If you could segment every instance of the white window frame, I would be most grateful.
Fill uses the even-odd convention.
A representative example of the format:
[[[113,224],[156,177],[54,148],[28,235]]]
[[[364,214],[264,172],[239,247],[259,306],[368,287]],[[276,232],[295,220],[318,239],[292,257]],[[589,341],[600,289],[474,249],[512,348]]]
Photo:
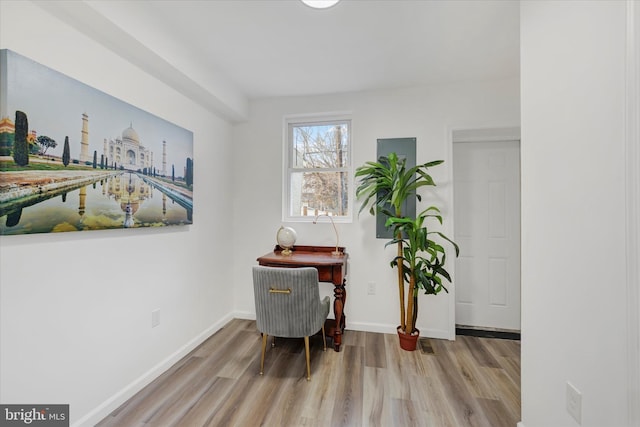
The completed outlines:
[[[302,223],[313,222],[315,216],[294,216],[290,215],[291,189],[290,181],[292,173],[306,170],[311,171],[314,169],[293,168],[293,161],[292,126],[328,124],[338,122],[348,122],[349,130],[349,138],[347,146],[347,165],[340,169],[321,169],[320,171],[326,172],[342,170],[347,173],[348,181],[347,198],[348,214],[343,216],[332,216],[333,221],[337,223],[351,223],[353,219],[354,202],[353,197],[354,192],[353,189],[354,182],[352,162],[353,127],[351,113],[347,112],[340,112],[336,113],[326,113],[285,116],[283,120],[283,176],[282,221],[287,222]]]

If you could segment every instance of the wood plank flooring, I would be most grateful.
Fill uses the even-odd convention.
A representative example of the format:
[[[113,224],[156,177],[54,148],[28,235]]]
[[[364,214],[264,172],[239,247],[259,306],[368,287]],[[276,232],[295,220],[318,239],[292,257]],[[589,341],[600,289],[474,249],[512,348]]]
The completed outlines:
[[[311,337],[311,382],[306,381],[303,339],[277,339],[275,348],[267,348],[264,377],[259,376],[261,338],[253,321],[235,319],[99,423],[99,427],[157,426],[168,427],[234,426],[243,427],[263,426],[292,427],[302,426],[353,427],[363,426],[398,427],[422,426],[445,427],[471,426],[486,427],[515,427],[520,418],[520,341],[458,336],[455,342],[422,338],[417,351],[407,352],[400,349],[395,335],[345,330],[341,352],[322,351],[322,337]]]

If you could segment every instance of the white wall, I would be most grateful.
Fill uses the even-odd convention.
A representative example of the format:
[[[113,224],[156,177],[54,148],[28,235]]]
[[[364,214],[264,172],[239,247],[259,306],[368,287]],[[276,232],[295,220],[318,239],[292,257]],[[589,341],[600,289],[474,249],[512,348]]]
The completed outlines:
[[[71,405],[71,422],[93,425],[136,389],[170,366],[171,362],[222,325],[231,315],[233,303],[229,287],[232,280],[228,257],[232,232],[227,206],[231,206],[231,164],[223,160],[231,157],[231,126],[117,56],[44,12],[29,2],[1,1],[0,6],[0,48],[8,48],[194,132],[194,225],[157,230],[147,229],[16,236],[2,236],[0,243],[0,403],[67,403]],[[151,329],[151,311],[160,308],[161,326]]]
[[[259,100],[250,103],[249,121],[234,127],[234,190],[233,216],[238,220],[235,235],[242,249],[237,251],[234,258],[235,303],[239,316],[254,317],[254,306],[251,279],[251,266],[256,265],[256,258],[272,249],[275,243],[275,234],[281,223],[282,185],[283,115],[352,111],[352,154],[354,167],[376,159],[376,142],[378,138],[417,137],[417,162],[444,159],[445,164],[431,170],[438,185],[438,200],[433,201],[441,207],[446,218],[444,232],[452,237],[450,158],[452,129],[518,126],[520,117],[518,78],[509,80],[382,91],[378,92]],[[399,320],[395,274],[388,264],[394,255],[394,248],[384,249],[385,239],[375,239],[375,219],[366,211],[358,218],[359,201],[353,208],[356,213],[353,223],[337,224],[341,245],[346,246],[350,259],[347,284],[347,328],[394,333]],[[443,293],[437,296],[422,297],[418,326],[424,336],[449,338],[453,336],[452,296]],[[316,224],[288,223],[298,232],[298,244],[334,245],[335,237],[329,221]],[[367,295],[367,282],[376,282],[377,295]],[[333,286],[327,284],[322,291],[330,295]]]
[[[0,48],[8,48],[195,132],[195,225],[164,230],[132,230],[1,237],[0,248],[0,402],[71,403],[72,423],[96,421],[188,348],[217,328],[233,313],[251,318],[253,310],[250,270],[256,258],[273,247],[281,218],[282,120],[283,115],[339,111],[353,111],[353,166],[375,158],[376,138],[417,136],[419,162],[441,158],[447,162],[434,170],[447,233],[452,236],[450,130],[520,125],[519,79],[503,81],[325,96],[252,101],[249,121],[235,128],[27,2],[1,1],[0,6]],[[571,381],[583,394],[583,426],[626,425],[626,344],[624,222],[624,2],[540,2],[521,4],[522,44],[522,249],[523,317],[522,370],[523,424],[527,427],[576,425],[565,411],[565,381]],[[350,258],[346,314],[348,328],[392,332],[398,322],[394,274],[388,265],[393,249],[383,250],[383,240],[374,239],[374,219],[365,213],[350,224],[337,224]],[[453,317],[451,294],[423,298],[419,326],[425,336],[450,337]],[[334,244],[331,224],[294,224],[301,244]],[[161,308],[161,327],[150,329],[150,312]],[[118,256],[119,270],[106,272],[104,265]],[[368,281],[377,282],[377,295],[368,296],[366,290]],[[216,167],[204,167],[206,159],[213,159]]]
[[[582,394],[582,426],[627,426],[627,318],[625,248],[625,1],[579,2],[536,1],[521,3],[522,196],[522,420],[525,427],[577,426],[565,409],[566,382],[570,381]]]

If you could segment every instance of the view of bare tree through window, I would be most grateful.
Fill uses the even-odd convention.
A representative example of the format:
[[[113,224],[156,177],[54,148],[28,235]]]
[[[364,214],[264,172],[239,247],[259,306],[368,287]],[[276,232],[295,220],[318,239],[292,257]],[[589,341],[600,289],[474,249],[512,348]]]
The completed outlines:
[[[290,125],[290,133],[292,153],[290,175],[290,215],[295,216],[314,216],[318,214],[326,214],[338,216],[348,216],[348,176],[350,128],[348,120],[330,123],[308,124],[310,123]]]

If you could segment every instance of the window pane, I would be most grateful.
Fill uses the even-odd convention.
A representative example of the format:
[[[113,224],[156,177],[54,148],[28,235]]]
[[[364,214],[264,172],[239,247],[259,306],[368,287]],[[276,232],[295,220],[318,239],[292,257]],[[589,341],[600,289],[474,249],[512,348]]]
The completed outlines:
[[[339,216],[344,216],[348,215],[348,177],[347,172],[295,172],[290,175],[291,216],[314,216],[318,214],[327,214]]]
[[[349,130],[347,123],[336,123],[334,124],[310,125],[293,126],[293,153],[292,164],[294,168],[342,168],[349,164],[347,156],[348,152]]]

